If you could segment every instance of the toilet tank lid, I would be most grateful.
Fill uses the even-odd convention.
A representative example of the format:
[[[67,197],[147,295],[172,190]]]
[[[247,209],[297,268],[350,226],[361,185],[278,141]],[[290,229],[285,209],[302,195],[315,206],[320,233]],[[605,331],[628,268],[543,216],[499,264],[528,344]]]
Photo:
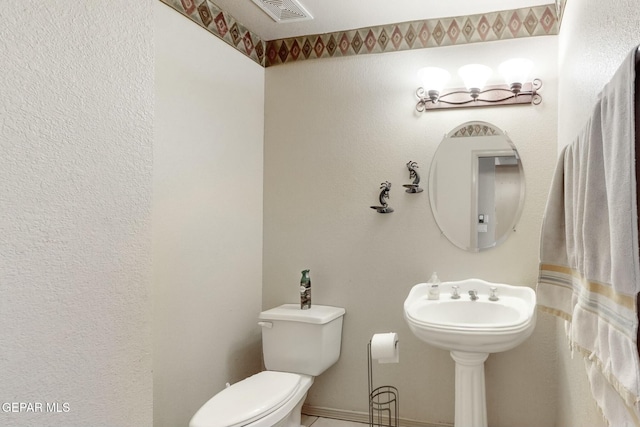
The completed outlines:
[[[346,311],[344,308],[338,307],[318,305],[313,305],[308,309],[302,310],[298,304],[285,304],[262,312],[259,316],[259,320],[281,320],[317,324],[326,324],[344,315]]]

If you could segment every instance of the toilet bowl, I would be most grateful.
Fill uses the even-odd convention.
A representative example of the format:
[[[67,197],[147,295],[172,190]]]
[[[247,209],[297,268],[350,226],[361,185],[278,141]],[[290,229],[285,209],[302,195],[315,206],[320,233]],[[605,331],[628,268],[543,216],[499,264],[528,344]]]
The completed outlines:
[[[324,306],[314,306],[306,310],[301,310],[298,304],[286,304],[263,312],[259,316],[263,340],[263,353],[266,370],[245,379],[226,388],[211,398],[198,410],[189,423],[189,427],[300,427],[301,409],[315,376],[321,374],[338,360],[341,346],[342,318],[345,312],[343,308]]]
[[[300,427],[301,409],[309,389],[313,382],[313,377],[305,375],[272,371],[263,371],[237,383],[225,389],[216,395],[201,407],[191,420],[189,427]]]

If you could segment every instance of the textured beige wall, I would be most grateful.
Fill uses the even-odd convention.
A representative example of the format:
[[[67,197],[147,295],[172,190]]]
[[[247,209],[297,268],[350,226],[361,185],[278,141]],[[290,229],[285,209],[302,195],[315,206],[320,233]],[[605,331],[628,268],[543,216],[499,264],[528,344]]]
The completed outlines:
[[[403,320],[402,304],[411,287],[437,271],[443,280],[477,277],[493,281],[536,286],[540,226],[556,155],[557,105],[557,37],[536,38],[375,55],[311,61],[266,69],[264,209],[264,308],[297,300],[300,270],[311,268],[313,302],[346,307],[342,355],[338,363],[315,381],[307,402],[314,406],[367,412],[366,344],[374,332],[397,331],[401,337],[401,364],[376,367],[377,381],[398,386],[401,394],[401,417],[428,422],[453,423],[454,365],[447,352],[420,343],[411,333]],[[481,253],[467,253],[453,246],[440,233],[430,211],[427,192],[410,196],[400,185],[410,182],[405,164],[410,160],[418,162],[425,187],[432,157],[443,135],[458,125],[469,120],[489,121],[508,132],[522,156],[527,189],[524,211],[516,232],[500,247]],[[491,356],[486,365],[489,424],[493,426],[553,426],[555,421],[556,388],[555,377],[555,320],[541,315],[534,336],[515,350]],[[543,103],[537,107],[510,107],[414,113],[417,69],[427,65],[440,65],[454,72],[465,63],[482,62],[496,69],[502,60],[525,55],[535,62],[534,74],[544,80]],[[388,215],[377,214],[368,207],[377,203],[380,181],[393,182],[389,203],[396,211]]]
[[[568,1],[559,38],[559,73],[558,150],[573,141],[588,119],[596,102],[598,94],[613,75],[632,48],[640,43],[640,11],[636,0],[623,0],[612,2],[602,2],[594,0]],[[583,362],[579,354],[572,358],[563,331],[563,322],[558,321],[558,346],[559,352],[557,384],[559,388],[558,413],[557,426],[587,425],[596,427],[605,425],[592,397]]]
[[[160,2],[155,2],[156,46],[156,81],[154,166],[153,243],[154,270],[154,427],[186,426],[194,413],[205,401],[224,388],[225,382],[235,382],[260,370],[260,330],[256,323],[262,300],[262,185],[263,165],[264,69]]]
[[[151,261],[151,223],[153,111],[153,32],[151,0],[102,2],[53,0],[44,2],[28,0],[17,4],[2,2],[0,8],[0,287],[0,420],[2,426],[148,426],[152,424]],[[5,403],[32,403],[34,412],[7,412]]]
[[[563,147],[572,141],[585,124],[592,111],[600,91],[613,75],[632,48],[640,43],[640,11],[637,0],[618,0],[614,2],[602,2],[595,0],[568,1],[559,38],[559,77],[560,81],[559,104],[559,120],[558,137],[559,147]]]

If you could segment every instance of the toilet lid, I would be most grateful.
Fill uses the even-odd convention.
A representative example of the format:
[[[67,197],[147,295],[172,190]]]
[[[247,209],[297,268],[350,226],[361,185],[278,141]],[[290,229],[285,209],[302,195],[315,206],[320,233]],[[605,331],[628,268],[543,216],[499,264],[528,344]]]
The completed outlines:
[[[201,407],[191,420],[190,427],[238,427],[243,426],[263,417],[274,411],[287,402],[296,391],[299,385],[301,377],[297,374],[272,371],[264,371],[236,383],[217,394]]]

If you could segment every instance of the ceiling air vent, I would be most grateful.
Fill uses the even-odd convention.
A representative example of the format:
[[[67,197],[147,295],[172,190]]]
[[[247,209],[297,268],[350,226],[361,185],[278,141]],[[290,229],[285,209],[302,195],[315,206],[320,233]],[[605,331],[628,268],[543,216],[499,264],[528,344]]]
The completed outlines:
[[[279,23],[293,22],[314,19],[311,15],[298,1],[292,0],[252,0],[257,5],[275,21]]]

